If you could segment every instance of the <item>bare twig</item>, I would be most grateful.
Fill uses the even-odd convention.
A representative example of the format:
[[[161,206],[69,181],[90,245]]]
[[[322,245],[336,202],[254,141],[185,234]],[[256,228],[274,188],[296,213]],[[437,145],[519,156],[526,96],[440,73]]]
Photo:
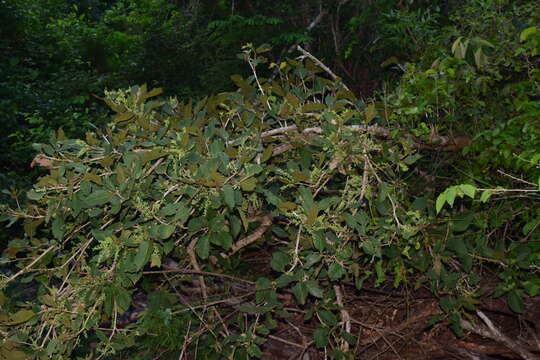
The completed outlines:
[[[310,31],[317,26],[326,14],[327,12],[321,9],[319,13],[314,19],[308,26],[306,29],[308,33]],[[296,43],[292,45],[286,50],[281,53],[280,57],[277,62],[278,64],[281,63],[283,55],[290,53],[295,49],[298,44],[299,43]],[[276,66],[269,80],[273,80],[278,73],[279,69],[279,66]]]
[[[255,283],[251,281],[236,277],[231,275],[218,273],[201,271],[195,270],[182,269],[177,269],[164,270],[150,271],[144,271],[143,274],[166,274],[173,273],[199,275],[216,277],[229,279],[238,282],[242,282],[251,285],[255,285]]]
[[[340,285],[334,285],[334,290],[336,294],[336,301],[337,305],[341,308],[340,311],[344,329],[347,333],[351,333],[351,316],[347,310],[344,306],[342,289]],[[342,347],[342,351],[347,352],[349,349],[349,345],[347,341],[343,340]]]
[[[190,243],[187,248],[187,250],[190,260],[190,262],[193,267],[197,272],[201,272],[201,269],[198,263],[195,252],[195,247],[197,243],[198,239],[196,236]],[[204,301],[206,301],[208,297],[206,284],[205,283],[204,278],[203,276],[199,276],[199,282],[203,296]]]
[[[148,169],[148,170],[145,174],[145,176],[147,176],[151,173],[163,162],[164,158],[163,157],[159,159],[152,165],[152,167]]]
[[[269,335],[268,338],[281,342],[285,344],[286,344],[302,349],[302,350],[306,348],[304,347],[306,346],[298,344],[284,339],[273,335]]]
[[[5,281],[2,285],[6,286],[5,285],[14,280],[31,269],[34,265],[38,262],[46,255],[57,248],[56,246],[51,246],[36,258],[29,264],[12,276]]]
[[[330,75],[334,81],[338,79],[338,76],[330,70],[327,66],[314,56],[306,50],[304,49],[299,45],[298,46],[297,44],[296,49],[303,53],[305,57],[307,57],[317,64],[319,67]],[[351,90],[343,83],[344,88],[349,91]]]

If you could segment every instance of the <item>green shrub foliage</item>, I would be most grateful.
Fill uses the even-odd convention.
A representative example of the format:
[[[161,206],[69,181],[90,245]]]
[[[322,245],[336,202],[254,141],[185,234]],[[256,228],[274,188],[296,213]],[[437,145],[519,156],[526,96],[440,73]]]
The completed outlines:
[[[222,342],[217,341],[218,332],[203,329],[206,323],[192,304],[181,304],[166,274],[151,273],[174,261],[178,269],[241,274],[257,283],[241,310],[250,318],[263,316],[271,324],[274,318],[287,316],[277,295],[291,291],[298,303],[311,309],[327,339],[318,341],[318,346],[337,344],[343,336],[337,324],[334,283],[354,281],[359,289],[371,273],[381,282],[390,275],[398,285],[411,270],[404,265],[422,247],[418,231],[424,220],[419,212],[405,211],[396,175],[417,159],[409,141],[393,142],[380,136],[380,128],[374,125],[373,106],[366,106],[341,84],[320,76],[314,64],[292,61],[271,65],[280,71],[276,80],[233,77],[240,90],[209,97],[197,102],[155,99],[160,89],[149,90],[144,86],[108,93],[106,101],[115,112],[114,122],[99,132],[88,132],[85,139],[67,139],[60,129],[34,161],[50,169],[28,194],[32,204],[23,212],[12,214],[24,218],[27,238],[10,243],[9,253],[24,252],[39,257],[35,273],[24,274],[25,280],[41,284],[39,292],[40,311],[18,335],[36,351],[64,358],[85,349],[93,338],[104,339],[94,351],[103,354],[149,349],[149,343],[171,351],[180,351],[186,335],[200,332],[222,355],[240,345],[256,356],[262,336],[270,325],[251,323],[248,330],[239,328]],[[153,301],[129,331],[103,332],[104,322],[114,329],[120,316],[130,309],[141,286]],[[238,258],[253,256],[255,249],[271,247],[271,277],[257,278],[252,269],[239,268]],[[246,48],[244,56],[252,66],[264,62],[259,49]],[[215,280],[204,277],[210,303],[214,295]],[[40,327],[57,334],[44,339]],[[274,219],[286,219],[280,224],[271,224]]]

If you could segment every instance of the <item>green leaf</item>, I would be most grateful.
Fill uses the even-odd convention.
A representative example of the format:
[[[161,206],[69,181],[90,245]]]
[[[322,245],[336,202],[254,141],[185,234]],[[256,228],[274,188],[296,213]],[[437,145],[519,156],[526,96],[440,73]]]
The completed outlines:
[[[328,273],[330,280],[334,281],[338,280],[345,275],[345,271],[343,267],[336,263],[334,263],[330,265],[328,269]]]
[[[332,312],[325,310],[319,310],[317,313],[322,322],[332,327],[333,326],[337,324],[337,318]]]
[[[446,202],[451,206],[449,207],[453,207],[453,206],[457,192],[455,187],[449,187],[445,192],[446,195],[445,196]]]
[[[54,219],[52,223],[52,232],[54,237],[58,240],[62,240],[65,230],[65,226],[63,217],[59,215],[57,215]]]
[[[296,209],[297,206],[298,205],[292,202],[283,202],[278,205],[277,206],[278,209],[283,212],[292,211]]]
[[[228,232],[220,231],[222,232],[215,233],[211,233],[210,236],[210,241],[214,244],[222,247],[223,249],[228,250],[232,247],[232,236]]]
[[[262,352],[260,348],[257,344],[252,344],[254,343],[250,344],[247,350],[249,355],[255,358],[261,358],[262,356]]]
[[[122,313],[128,310],[131,303],[131,296],[127,290],[122,287],[116,287],[115,290],[115,301],[119,312]]]
[[[305,224],[307,227],[311,227],[315,222],[317,218],[318,213],[318,209],[316,204],[313,204],[312,206],[307,213],[307,217],[305,223]]]
[[[235,192],[232,186],[228,184],[225,184],[222,189],[223,193],[223,197],[226,204],[231,210],[234,208],[235,204]]]
[[[539,30],[535,27],[529,27],[521,32],[520,37],[520,41],[523,42],[527,40],[531,35],[537,33],[538,31]]]
[[[160,240],[164,240],[170,237],[174,232],[176,228],[177,227],[173,225],[161,224],[157,224],[153,226],[152,226],[149,231],[150,235],[155,238]]]
[[[257,179],[253,177],[251,177],[245,180],[240,183],[240,186],[243,191],[250,192],[254,190],[256,186],[257,182]]]
[[[323,257],[319,254],[315,253],[310,253],[306,258],[304,264],[304,268],[307,269],[309,268],[320,261],[322,258]]]
[[[30,358],[25,352],[18,350],[16,350],[12,348],[8,350],[3,350],[7,348],[4,347],[4,349],[0,348],[0,355],[4,355],[0,357],[0,359],[5,360],[26,360]]]
[[[298,302],[302,305],[304,305],[306,301],[308,293],[308,288],[305,282],[298,282],[293,288],[292,290]]]
[[[469,197],[474,199],[476,190],[476,187],[473,185],[467,184],[463,184],[459,186],[459,188],[463,193]]]
[[[303,186],[299,188],[299,192],[302,199],[302,204],[306,213],[310,211],[313,206],[314,202],[313,201],[313,196],[310,190]]]
[[[153,97],[160,95],[163,91],[163,89],[161,88],[154,88],[146,94],[146,97],[147,99]]]
[[[159,150],[154,150],[150,151],[144,152],[141,159],[143,164],[145,164],[151,161],[155,160],[164,156],[168,155],[167,153]]]
[[[271,266],[273,270],[280,272],[284,272],[285,268],[285,266],[289,264],[290,262],[290,257],[286,254],[281,252],[277,252],[272,255]]]
[[[305,282],[306,285],[309,293],[310,294],[315,297],[318,298],[323,298],[323,292],[319,287],[316,281],[312,280],[310,280]]]
[[[511,310],[517,313],[523,313],[524,309],[524,304],[522,298],[518,293],[517,291],[513,290],[508,293],[507,298],[507,302]]]
[[[136,256],[133,259],[136,269],[139,270],[145,265],[150,254],[151,242],[150,240],[143,240],[139,245]]]
[[[169,216],[177,213],[184,205],[180,203],[171,203],[164,206],[164,207],[160,209],[159,214],[161,216]]]
[[[97,190],[92,193],[87,197],[84,200],[84,204],[86,208],[105,205],[105,204],[109,202],[113,196],[114,195],[110,192],[105,190]]]
[[[436,204],[436,213],[438,214],[440,212],[446,201],[446,193],[444,192],[437,197]]]
[[[329,329],[322,327],[318,326],[314,332],[314,338],[315,344],[318,349],[323,348],[328,345],[329,339]]]
[[[318,231],[313,234],[313,244],[318,251],[322,251],[324,250],[326,245],[325,241],[326,241],[325,233],[322,231]]]
[[[25,310],[20,310],[10,316],[10,320],[8,324],[11,325],[15,325],[27,322],[31,319],[36,315],[33,311],[27,310],[23,309]]]
[[[207,259],[209,255],[210,244],[209,237],[207,236],[202,236],[197,242],[196,251],[198,256],[202,259]]]
[[[31,190],[27,192],[27,195],[28,199],[32,200],[37,201],[42,199],[44,195],[44,192],[36,192],[35,190]]]
[[[324,110],[326,107],[326,105],[321,103],[306,103],[302,108],[302,112],[314,112]]]
[[[480,200],[482,203],[486,203],[492,195],[493,194],[492,191],[488,190],[484,190],[481,195]]]

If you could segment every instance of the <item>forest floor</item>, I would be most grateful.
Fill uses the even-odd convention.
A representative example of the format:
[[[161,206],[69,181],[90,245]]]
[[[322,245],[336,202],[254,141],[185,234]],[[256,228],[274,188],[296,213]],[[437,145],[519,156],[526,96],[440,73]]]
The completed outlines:
[[[402,359],[426,360],[431,359],[469,359],[473,360],[540,359],[540,297],[525,298],[525,312],[518,316],[508,307],[504,298],[494,299],[485,298],[477,306],[478,312],[471,312],[470,318],[461,324],[464,332],[462,336],[457,337],[451,329],[449,320],[440,307],[438,300],[428,288],[422,287],[415,289],[403,286],[395,288],[390,284],[378,287],[372,282],[366,281],[362,289],[358,290],[352,285],[343,288],[342,303],[349,319],[350,333],[356,337],[356,344],[349,344],[347,349],[355,354],[355,359],[373,360]],[[281,322],[263,346],[263,359],[294,359],[311,360],[328,359],[327,354],[316,349],[312,341],[316,321],[304,321],[307,305],[303,309],[295,305],[293,294],[285,294],[281,299],[284,303],[284,308],[293,315],[286,322]],[[251,257],[249,261],[260,276],[271,277],[269,254],[263,254],[259,252],[256,258]],[[486,273],[481,285],[484,291],[494,287],[497,279]]]

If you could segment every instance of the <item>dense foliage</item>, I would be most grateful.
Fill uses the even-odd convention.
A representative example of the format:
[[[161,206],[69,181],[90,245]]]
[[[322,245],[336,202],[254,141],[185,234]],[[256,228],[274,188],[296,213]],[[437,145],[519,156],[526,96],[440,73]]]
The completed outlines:
[[[536,1],[515,2],[500,0],[446,2],[444,7],[418,1],[329,2],[320,7],[296,2],[217,2],[209,4],[151,1],[88,2],[73,7],[63,2],[2,1],[12,36],[2,39],[4,71],[2,81],[10,95],[0,101],[11,156],[24,152],[35,141],[34,165],[46,170],[22,199],[14,189],[2,217],[9,226],[23,225],[24,235],[13,235],[2,256],[5,267],[0,284],[1,358],[107,358],[152,359],[157,352],[164,358],[257,358],[272,331],[289,317],[291,302],[303,310],[305,320],[314,326],[312,345],[334,358],[352,358],[357,338],[351,332],[342,298],[346,287],[361,291],[366,282],[413,289],[429,288],[445,314],[432,320],[448,324],[459,337],[462,333],[460,320],[487,298],[504,297],[513,313],[525,313],[524,299],[540,294],[539,199],[540,175],[540,6]],[[396,71],[403,74],[397,83],[389,82],[368,100],[362,87],[345,85],[360,80],[374,83],[392,79]],[[301,60],[280,49],[300,42],[343,77],[337,78],[301,47]],[[182,97],[164,97],[157,84]],[[319,13],[326,20],[306,31]],[[263,268],[253,268],[252,258],[262,258]],[[105,91],[102,108],[100,93],[104,87],[124,89]],[[15,174],[18,170],[6,161],[1,165]],[[27,167],[31,159],[28,153],[19,161]],[[234,89],[224,80],[233,74]]]

